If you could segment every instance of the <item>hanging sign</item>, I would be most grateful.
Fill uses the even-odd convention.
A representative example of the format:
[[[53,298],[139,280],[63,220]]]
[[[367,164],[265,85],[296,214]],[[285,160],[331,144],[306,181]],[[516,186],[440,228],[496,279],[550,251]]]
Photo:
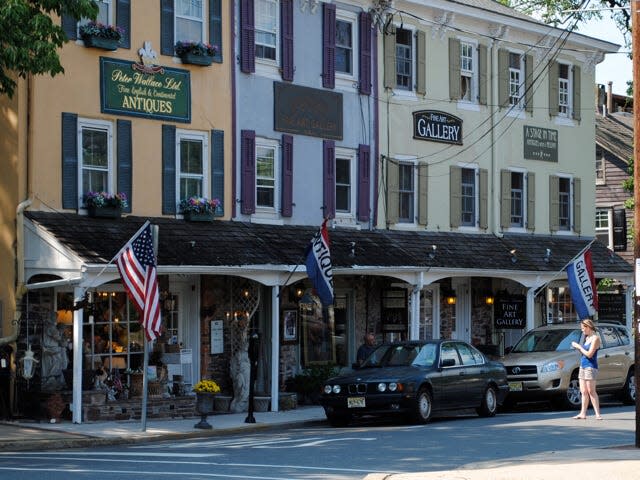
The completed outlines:
[[[524,296],[506,296],[504,297],[497,297],[494,306],[494,327],[497,329],[524,329],[526,326],[526,304]]]
[[[425,110],[423,111],[417,111],[413,113],[413,119],[414,127],[413,138],[423,140],[444,143],[462,145],[462,119],[442,111]]]

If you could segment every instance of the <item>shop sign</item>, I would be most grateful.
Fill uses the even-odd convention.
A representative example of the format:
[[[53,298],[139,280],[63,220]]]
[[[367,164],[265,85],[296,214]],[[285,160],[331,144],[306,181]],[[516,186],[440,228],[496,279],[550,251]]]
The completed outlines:
[[[544,128],[524,125],[524,158],[530,160],[539,160],[553,162],[558,162],[558,130]]]
[[[101,111],[105,113],[125,115],[187,123],[191,121],[191,106],[190,71],[166,67],[160,67],[152,69],[146,68],[135,62],[114,59],[105,57],[100,57],[100,79]]]
[[[423,140],[444,143],[462,145],[462,119],[441,111],[423,110],[425,111],[417,111],[413,113],[413,138]]]
[[[497,329],[524,329],[526,326],[526,304],[524,296],[510,296],[506,297],[498,297],[495,302],[494,309],[494,327]]]
[[[278,82],[274,82],[274,129],[278,131],[336,140],[341,140],[343,136],[343,103],[342,94],[328,91]]]

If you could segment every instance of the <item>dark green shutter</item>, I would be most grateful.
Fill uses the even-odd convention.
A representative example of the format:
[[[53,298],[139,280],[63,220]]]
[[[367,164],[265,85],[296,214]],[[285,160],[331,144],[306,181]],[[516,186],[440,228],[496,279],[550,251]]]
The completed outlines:
[[[62,207],[68,209],[77,209],[79,200],[78,193],[78,157],[77,144],[78,146],[77,114],[72,113],[62,112],[62,119]]]
[[[222,54],[222,0],[209,0],[209,43],[210,43],[218,47],[212,61],[218,63],[222,63],[223,59]]]
[[[418,178],[418,224],[421,226],[426,226],[428,222],[428,216],[427,212],[428,202],[428,165],[425,163],[420,163],[417,168]]]
[[[161,33],[160,31],[161,54],[166,55],[173,56],[175,52],[174,47],[175,42],[174,37],[174,0],[161,0],[161,16],[160,23]]]
[[[175,214],[177,205],[176,198],[176,127],[172,125],[162,125],[162,214]]]
[[[222,206],[220,210],[217,214],[224,214],[224,130],[211,130],[211,198],[217,198],[222,202]]]
[[[116,123],[117,137],[117,187],[116,191],[125,193],[128,200],[128,206],[123,211],[130,213],[132,209],[132,122],[129,120],[124,120],[118,119]]]
[[[390,26],[388,30],[385,31],[383,49],[384,47],[384,88],[392,89],[395,87],[396,79],[396,40],[395,29]]]
[[[75,40],[78,38],[77,31],[77,24],[78,20],[68,14],[64,13],[63,12],[61,20],[61,25],[64,32],[69,40]]]
[[[130,48],[130,44],[131,40],[130,35],[131,24],[130,13],[130,0],[117,0],[116,5],[116,25],[123,29],[124,33],[119,44],[120,47],[126,48]]]

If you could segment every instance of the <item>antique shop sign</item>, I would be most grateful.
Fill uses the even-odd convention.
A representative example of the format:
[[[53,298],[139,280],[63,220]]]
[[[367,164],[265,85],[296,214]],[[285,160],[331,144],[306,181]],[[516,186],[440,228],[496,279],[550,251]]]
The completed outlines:
[[[134,62],[100,57],[100,77],[101,111],[107,113],[125,115],[180,122],[191,122],[190,71],[164,67],[158,68],[153,71],[141,68],[140,64]]]
[[[524,158],[530,160],[538,160],[554,162],[558,162],[558,130],[549,129],[524,125]]]
[[[328,91],[282,83],[274,81],[274,130],[328,139],[342,140],[343,136],[343,103],[342,94]]]
[[[494,309],[494,327],[497,329],[522,329],[526,327],[526,313],[525,296],[509,296],[507,297],[498,297],[495,302]]]
[[[452,144],[462,145],[462,119],[441,111],[423,110],[425,111],[417,111],[413,113],[413,138],[416,139]]]

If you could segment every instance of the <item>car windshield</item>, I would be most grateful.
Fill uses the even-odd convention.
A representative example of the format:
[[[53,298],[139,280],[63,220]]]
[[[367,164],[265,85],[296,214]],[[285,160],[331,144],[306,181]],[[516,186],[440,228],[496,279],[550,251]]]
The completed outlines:
[[[372,353],[362,365],[362,368],[417,365],[422,366],[432,366],[435,360],[436,354],[436,344],[426,344],[424,345],[381,345]]]
[[[524,335],[518,342],[512,350],[512,352],[520,353],[537,352],[560,351],[566,351],[571,350],[571,344],[573,341],[580,342],[581,333],[579,329],[554,329],[552,330],[533,330]]]

